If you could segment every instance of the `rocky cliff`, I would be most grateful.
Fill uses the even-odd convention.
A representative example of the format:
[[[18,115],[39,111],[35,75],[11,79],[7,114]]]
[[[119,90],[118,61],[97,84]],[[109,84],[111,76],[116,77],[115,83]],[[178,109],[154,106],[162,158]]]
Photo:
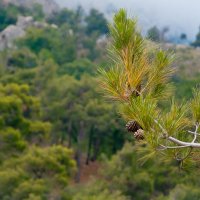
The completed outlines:
[[[19,38],[25,36],[26,32],[26,29],[30,27],[43,28],[47,27],[49,26],[53,28],[57,28],[57,26],[55,25],[51,25],[44,22],[40,22],[36,21],[33,20],[33,17],[29,16],[25,17],[21,16],[19,16],[16,25],[11,25],[7,27],[1,32],[0,33],[0,51],[4,50],[6,48],[13,48],[14,46],[13,41],[14,41]]]

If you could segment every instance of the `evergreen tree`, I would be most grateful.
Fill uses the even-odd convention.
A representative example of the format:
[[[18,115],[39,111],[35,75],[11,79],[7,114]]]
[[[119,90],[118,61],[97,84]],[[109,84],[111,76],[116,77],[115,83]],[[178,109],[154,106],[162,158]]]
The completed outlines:
[[[161,34],[159,29],[155,26],[154,26],[148,30],[147,34],[147,38],[153,41],[158,42],[161,40]]]
[[[181,33],[180,38],[182,40],[187,40],[187,35],[185,33]]]
[[[195,47],[199,47],[200,45],[200,29],[199,27],[199,31],[196,36],[196,39],[191,45]]]
[[[107,25],[107,21],[103,15],[103,14],[99,12],[99,11],[95,9],[91,9],[89,14],[85,19],[85,20],[87,24],[86,29],[86,33],[90,35],[95,32],[99,32],[97,33],[101,35],[103,34],[106,34],[108,31]]]
[[[1,127],[0,136],[0,177],[1,175],[0,184],[0,199],[4,200],[9,199],[17,200],[22,199],[34,199],[39,197],[45,200],[53,198],[61,198],[63,192],[56,192],[66,187],[75,170],[75,163],[72,159],[72,151],[62,146],[57,145],[50,147],[50,142],[51,124],[42,120],[42,118],[39,99],[30,95],[30,90],[28,85],[9,84],[5,85],[0,84],[0,111],[1,115],[0,120],[0,129]]]

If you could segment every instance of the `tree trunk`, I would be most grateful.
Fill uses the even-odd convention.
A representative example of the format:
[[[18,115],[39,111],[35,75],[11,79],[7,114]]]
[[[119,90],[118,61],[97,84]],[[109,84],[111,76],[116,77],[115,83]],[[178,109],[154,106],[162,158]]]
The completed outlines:
[[[80,182],[81,170],[82,167],[81,164],[82,153],[81,152],[81,146],[84,135],[84,122],[82,121],[81,120],[78,134],[77,141],[77,150],[75,154],[75,158],[77,165],[77,173],[75,177],[75,181],[78,183]]]
[[[86,165],[88,165],[90,160],[91,154],[92,145],[93,137],[93,133],[94,129],[93,126],[92,126],[90,131],[88,145],[87,156],[86,161]]]
[[[93,153],[93,155],[91,160],[93,161],[97,161],[96,160],[98,156],[100,144],[100,139],[98,138],[96,138],[93,144],[93,150],[94,148]]]
[[[71,148],[72,140],[72,135],[71,137],[72,132],[71,134],[72,129],[72,125],[71,120],[68,125],[67,134],[68,132],[68,148]]]

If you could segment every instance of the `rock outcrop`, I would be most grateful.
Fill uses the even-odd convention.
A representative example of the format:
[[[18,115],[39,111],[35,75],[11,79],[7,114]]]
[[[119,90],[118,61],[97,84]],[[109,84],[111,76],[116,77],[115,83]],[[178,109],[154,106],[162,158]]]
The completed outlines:
[[[19,16],[16,25],[11,25],[6,28],[1,32],[0,33],[0,51],[4,50],[6,48],[12,48],[13,46],[13,41],[17,39],[18,38],[23,37],[26,33],[26,29],[30,27],[45,28],[45,27],[50,26],[53,28],[57,28],[57,26],[55,25],[50,25],[44,22],[40,22],[36,21],[33,20],[33,17],[29,16],[25,17],[23,16]]]
[[[6,48],[11,48],[13,45],[12,44],[15,39],[21,37],[25,35],[25,31],[21,28],[15,25],[11,25],[9,26],[0,33],[0,50],[2,50]]]

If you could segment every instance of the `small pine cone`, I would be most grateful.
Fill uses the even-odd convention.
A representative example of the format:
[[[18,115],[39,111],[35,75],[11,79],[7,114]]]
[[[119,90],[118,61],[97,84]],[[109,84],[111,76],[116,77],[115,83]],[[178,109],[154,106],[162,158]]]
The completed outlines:
[[[138,131],[140,128],[141,130],[141,126],[135,121],[130,121],[126,124],[126,128],[128,132],[133,132],[134,133]]]
[[[137,130],[134,134],[134,137],[138,140],[143,140],[144,138],[144,131],[141,129]]]

